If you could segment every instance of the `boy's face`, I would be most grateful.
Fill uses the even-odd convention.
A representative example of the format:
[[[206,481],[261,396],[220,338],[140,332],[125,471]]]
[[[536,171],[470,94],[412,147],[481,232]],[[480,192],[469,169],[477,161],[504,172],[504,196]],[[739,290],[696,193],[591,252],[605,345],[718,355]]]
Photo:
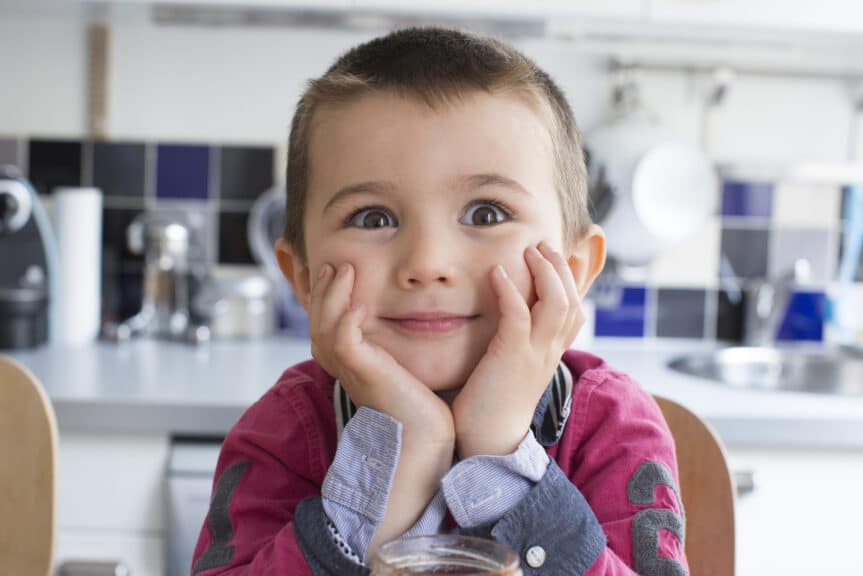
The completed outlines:
[[[317,112],[311,131],[309,188],[305,217],[307,265],[292,282],[307,311],[309,278],[316,278],[322,264],[352,263],[356,273],[352,302],[365,304],[364,337],[384,348],[402,365],[433,390],[460,388],[479,361],[496,331],[499,318],[498,302],[490,284],[490,270],[501,263],[531,305],[535,299],[531,276],[524,259],[524,248],[544,240],[564,254],[561,208],[554,184],[554,166],[551,137],[541,118],[517,96],[476,93],[433,110],[420,101],[387,93],[372,93],[350,103]]]

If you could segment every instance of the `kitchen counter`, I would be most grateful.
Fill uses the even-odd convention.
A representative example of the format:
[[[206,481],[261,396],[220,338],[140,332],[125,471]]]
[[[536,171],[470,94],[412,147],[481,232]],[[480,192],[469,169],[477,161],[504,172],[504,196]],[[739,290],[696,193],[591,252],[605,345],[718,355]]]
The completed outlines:
[[[272,386],[285,368],[310,356],[308,340],[276,337],[257,341],[217,341],[199,348],[183,343],[143,340],[120,345],[104,342],[82,347],[47,346],[33,350],[0,351],[27,366],[43,383],[55,407],[60,432],[133,434],[156,433],[178,436],[223,436],[247,407]],[[710,422],[728,446],[762,446],[863,448],[863,397],[836,396],[731,389],[672,371],[665,366],[670,358],[687,352],[704,351],[718,346],[714,343],[684,340],[654,341],[602,340],[597,341],[587,350],[606,359],[614,367],[633,375],[648,391],[677,400]]]

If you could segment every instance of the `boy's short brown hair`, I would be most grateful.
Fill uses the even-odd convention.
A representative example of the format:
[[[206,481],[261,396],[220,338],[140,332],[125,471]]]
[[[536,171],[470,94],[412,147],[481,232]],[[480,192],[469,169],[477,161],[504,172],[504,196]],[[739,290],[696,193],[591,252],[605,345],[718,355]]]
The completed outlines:
[[[308,186],[310,129],[315,112],[321,107],[346,103],[359,96],[377,91],[389,91],[420,99],[434,109],[473,91],[492,93],[509,92],[525,96],[547,122],[552,141],[556,168],[555,181],[563,212],[564,239],[569,246],[586,230],[590,222],[585,162],[580,138],[571,109],[562,92],[547,74],[532,61],[515,49],[497,40],[454,30],[429,27],[399,30],[355,47],[339,58],[322,77],[312,80],[298,102],[290,131],[287,170],[287,214],[283,238],[305,259],[304,218]]]

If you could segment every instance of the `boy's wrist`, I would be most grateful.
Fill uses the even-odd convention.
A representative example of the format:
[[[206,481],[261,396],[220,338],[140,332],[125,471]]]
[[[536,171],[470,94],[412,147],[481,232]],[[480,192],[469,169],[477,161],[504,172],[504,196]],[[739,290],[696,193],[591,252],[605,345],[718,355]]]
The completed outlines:
[[[507,427],[501,426],[493,430],[487,429],[458,433],[456,439],[456,447],[459,459],[463,460],[475,456],[505,456],[514,452],[519,446],[529,431],[529,426],[513,426]]]

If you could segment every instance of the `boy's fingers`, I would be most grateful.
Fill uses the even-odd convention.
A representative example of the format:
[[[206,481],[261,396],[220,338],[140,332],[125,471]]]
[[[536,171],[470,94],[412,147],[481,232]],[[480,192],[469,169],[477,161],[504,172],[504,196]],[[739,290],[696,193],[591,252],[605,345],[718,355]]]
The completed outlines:
[[[310,327],[311,336],[317,336],[320,332],[320,322],[322,302],[327,288],[332,280],[333,272],[332,266],[328,264],[324,264],[321,268],[315,281],[312,286],[311,293]]]
[[[534,305],[531,311],[532,325],[532,340],[536,343],[549,343],[559,335],[566,324],[569,310],[568,297],[558,272],[552,263],[547,259],[534,247],[530,245],[525,252],[525,258],[534,280],[538,300]]]
[[[568,311],[565,324],[563,329],[567,338],[568,343],[572,341],[583,323],[584,319],[583,309],[581,307],[581,300],[573,274],[563,256],[552,248],[549,244],[543,241],[538,248],[540,252],[554,267],[560,279],[566,293],[568,305]],[[569,333],[572,332],[571,339]]]
[[[351,377],[345,383],[348,394],[359,405],[365,405],[380,410],[385,399],[378,396],[381,386],[386,386],[382,378],[390,371],[382,372],[386,360],[381,356],[387,354],[378,347],[365,339],[361,327],[367,313],[366,307],[361,304],[355,304],[341,317],[336,331],[334,343],[334,351],[337,361]],[[365,383],[357,388],[357,382]]]
[[[352,371],[361,371],[362,367],[359,363],[359,349],[363,341],[363,335],[360,327],[366,313],[364,305],[357,304],[351,307],[340,319],[336,328],[333,346],[333,350],[339,361]]]
[[[523,332],[529,335],[530,331],[530,311],[523,297],[509,276],[501,265],[497,265],[492,271],[492,286],[498,298],[498,303],[501,314],[498,329],[499,334],[506,336]]]
[[[350,264],[344,263],[339,266],[321,299],[319,314],[319,329],[323,334],[335,329],[343,315],[347,312],[350,305],[350,298],[353,288],[353,268]]]

